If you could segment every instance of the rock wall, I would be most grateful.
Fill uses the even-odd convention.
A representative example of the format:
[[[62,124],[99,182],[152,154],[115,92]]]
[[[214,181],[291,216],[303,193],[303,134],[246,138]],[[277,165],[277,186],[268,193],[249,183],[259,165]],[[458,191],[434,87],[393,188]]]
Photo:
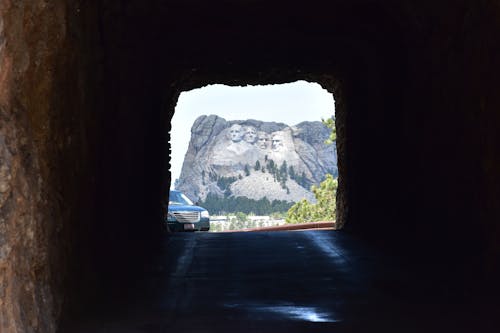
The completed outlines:
[[[462,270],[455,275],[466,286],[495,286],[500,254],[499,161],[500,88],[500,7],[497,0],[387,1],[295,1],[273,0],[155,1],[3,0],[0,9],[0,332],[55,332],[62,305],[70,298],[85,305],[83,294],[90,294],[89,275],[96,285],[120,285],[123,267],[140,270],[141,259],[148,258],[148,244],[155,244],[161,219],[159,206],[170,179],[168,173],[168,128],[179,92],[214,83],[234,85],[283,83],[301,79],[316,81],[335,94],[338,125],[339,215],[348,229],[382,245],[392,243],[395,254],[414,252],[407,262],[413,263],[420,258],[456,261]],[[477,283],[479,277],[490,277],[492,284]]]
[[[270,200],[281,200],[297,202],[303,199],[314,201],[314,196],[309,190],[311,185],[322,181],[327,173],[337,176],[336,150],[334,145],[325,144],[325,140],[329,137],[330,130],[320,122],[303,122],[291,127],[281,123],[264,122],[255,120],[229,121],[214,115],[199,117],[192,126],[190,144],[187,151],[177,188],[195,200],[204,200],[209,193],[219,196],[229,195],[246,197],[257,200],[266,197]],[[231,185],[221,184],[220,178],[232,178]]]
[[[89,74],[82,69],[86,61],[79,56],[86,36],[81,32],[82,13],[76,2],[31,0],[27,1],[2,1],[0,5],[0,332],[55,332],[67,289],[69,267],[74,267],[69,259],[74,253],[74,246],[81,218],[90,218],[83,207],[87,208],[89,188],[87,175],[91,173],[89,153],[89,146],[83,130],[87,124],[88,117],[85,112],[86,99],[93,94],[85,91],[85,82]]]

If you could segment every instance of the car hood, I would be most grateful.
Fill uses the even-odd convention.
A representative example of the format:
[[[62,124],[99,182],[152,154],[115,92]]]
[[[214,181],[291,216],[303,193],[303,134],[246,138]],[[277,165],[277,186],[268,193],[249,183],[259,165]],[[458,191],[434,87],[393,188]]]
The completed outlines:
[[[182,205],[169,205],[168,207],[168,211],[188,211],[201,212],[207,210],[203,208],[198,206]]]

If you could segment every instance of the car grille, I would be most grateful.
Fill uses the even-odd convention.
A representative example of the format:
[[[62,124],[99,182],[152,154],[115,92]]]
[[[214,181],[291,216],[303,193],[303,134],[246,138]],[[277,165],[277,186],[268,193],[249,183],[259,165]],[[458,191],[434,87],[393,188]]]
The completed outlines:
[[[175,212],[171,212],[171,214],[175,217],[178,222],[185,223],[189,223],[198,222],[200,219],[200,213],[198,212],[182,212],[179,211]]]

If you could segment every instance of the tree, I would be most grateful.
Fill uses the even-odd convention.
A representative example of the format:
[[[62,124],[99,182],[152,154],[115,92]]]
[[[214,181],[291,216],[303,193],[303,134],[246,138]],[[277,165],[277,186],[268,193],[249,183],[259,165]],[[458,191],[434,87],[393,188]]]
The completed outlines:
[[[246,214],[254,213],[257,215],[268,215],[274,212],[286,213],[293,204],[292,202],[277,200],[273,200],[272,203],[265,197],[258,200],[250,199],[246,197],[235,197],[231,196],[231,191],[227,189],[227,193],[224,197],[220,197],[212,193],[208,193],[204,201],[200,200],[200,206],[204,207],[213,215],[219,215],[227,213],[231,213],[242,212]]]
[[[288,172],[290,179],[291,179],[295,180],[296,178],[295,170],[294,170],[293,166],[290,166]]]
[[[255,164],[254,169],[255,171],[259,171],[261,166],[260,167],[260,163],[258,159]]]
[[[298,224],[296,223],[310,222],[314,220],[312,216],[313,212],[313,204],[309,203],[306,199],[302,199],[302,200],[293,205],[288,211],[285,218],[287,223]]]
[[[287,180],[288,170],[288,169],[286,161],[283,161],[282,165],[281,165],[279,170],[280,178],[284,180],[285,181]]]
[[[250,174],[249,166],[247,163],[244,168],[245,176],[249,176]]]
[[[301,176],[296,180],[299,185],[307,189],[308,187],[308,181],[305,172],[302,172]]]
[[[235,177],[224,177],[222,176],[217,179],[217,184],[220,189],[224,191],[225,190],[229,188],[231,184],[235,182],[238,179]]]
[[[273,174],[275,173],[275,169],[276,167],[274,161],[272,159],[268,159],[270,160],[267,160],[267,169],[269,173]]]
[[[327,119],[322,119],[323,124],[331,130],[331,131],[329,138],[324,142],[327,144],[332,144],[335,140],[336,142],[336,135],[335,116],[332,117]]]
[[[247,214],[246,214],[242,212],[236,212],[236,214],[235,215],[237,220],[241,222],[246,222],[248,219]]]
[[[294,205],[288,210],[286,218],[287,223],[296,223],[320,221],[334,221],[336,217],[336,192],[338,185],[337,179],[334,179],[332,175],[327,174],[326,179],[317,186],[313,185],[311,189],[317,201],[315,204],[311,203],[304,199]]]

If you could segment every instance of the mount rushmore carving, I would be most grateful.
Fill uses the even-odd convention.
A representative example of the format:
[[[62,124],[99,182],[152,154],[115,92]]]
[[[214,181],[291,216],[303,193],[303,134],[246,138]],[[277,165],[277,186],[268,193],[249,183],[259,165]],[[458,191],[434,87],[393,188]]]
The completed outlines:
[[[279,163],[286,160],[288,164],[297,164],[300,158],[295,150],[291,128],[289,127],[268,133],[264,131],[257,131],[256,127],[251,125],[242,125],[238,123],[234,123],[228,128],[223,130],[216,138],[215,144],[210,151],[209,161],[211,165],[234,165],[238,163],[254,163],[258,160],[271,159]]]
[[[214,115],[199,117],[192,126],[190,144],[184,160],[180,178],[176,187],[194,199],[205,199],[209,192],[219,196],[244,196],[258,200],[265,196],[270,200],[300,201],[303,197],[309,200],[315,199],[309,189],[312,184],[317,184],[324,179],[326,173],[337,174],[336,153],[335,145],[328,145],[323,142],[328,138],[330,130],[320,122],[305,122],[292,126],[280,123],[253,120],[229,121]]]

